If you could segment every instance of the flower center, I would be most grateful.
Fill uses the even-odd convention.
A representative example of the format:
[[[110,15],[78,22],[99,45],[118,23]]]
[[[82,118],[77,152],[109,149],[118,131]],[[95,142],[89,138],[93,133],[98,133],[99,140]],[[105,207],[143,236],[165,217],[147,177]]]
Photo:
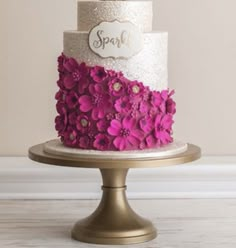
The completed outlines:
[[[72,103],[77,103],[78,100],[77,97],[73,96],[71,99]]]
[[[120,108],[126,108],[127,104],[126,102],[122,102],[120,106],[122,107]]]
[[[159,131],[163,131],[164,129],[162,125],[160,124],[157,125],[157,130]]]
[[[119,92],[122,86],[119,82],[117,82],[113,84],[113,87],[114,91]]]
[[[101,146],[105,146],[106,144],[106,140],[105,139],[101,139],[100,138],[99,143]]]
[[[79,71],[74,71],[72,74],[72,76],[74,80],[75,81],[79,81],[81,77],[81,76]]]
[[[80,122],[82,126],[83,127],[87,127],[88,125],[88,121],[87,120],[83,118],[83,120],[82,118]]]
[[[130,134],[130,130],[123,128],[120,130],[120,136],[124,137],[128,137]]]
[[[74,141],[75,139],[75,135],[71,133],[69,137],[71,141]]]
[[[97,76],[101,78],[105,77],[104,76],[104,72],[102,70],[98,70],[96,73],[96,77]]]
[[[136,85],[132,87],[132,89],[133,93],[137,94],[141,91],[140,90],[139,86]]]

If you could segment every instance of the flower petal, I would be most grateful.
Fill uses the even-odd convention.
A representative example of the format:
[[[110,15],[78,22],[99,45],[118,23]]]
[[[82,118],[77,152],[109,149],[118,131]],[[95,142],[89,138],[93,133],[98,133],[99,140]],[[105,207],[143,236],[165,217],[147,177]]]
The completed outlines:
[[[136,129],[131,131],[131,135],[138,139],[138,140],[142,140],[144,136],[144,133],[140,130]]]
[[[72,76],[69,74],[65,76],[64,81],[64,86],[68,89],[72,89],[75,85],[75,83]]]
[[[127,139],[132,146],[133,146],[132,149],[138,148],[138,147],[140,143],[140,141],[135,137],[130,135]]]
[[[129,117],[126,117],[124,118],[122,123],[124,128],[131,129],[133,129],[136,123],[136,120],[134,118],[127,116]]]
[[[85,96],[81,96],[79,99],[79,103],[81,104],[80,106],[80,110],[83,112],[89,112],[93,107],[92,98],[90,96],[84,95]]]
[[[125,150],[126,146],[126,140],[125,139],[121,137],[118,137],[114,139],[113,143],[116,148],[121,151]]]
[[[121,124],[118,120],[112,120],[109,128],[108,129],[108,133],[113,136],[118,136],[120,134]]]

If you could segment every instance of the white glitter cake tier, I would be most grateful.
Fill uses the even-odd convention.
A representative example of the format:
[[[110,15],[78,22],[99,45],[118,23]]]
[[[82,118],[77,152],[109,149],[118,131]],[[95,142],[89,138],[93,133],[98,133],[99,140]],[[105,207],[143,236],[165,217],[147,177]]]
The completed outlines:
[[[152,31],[152,24],[153,14],[152,5],[152,1],[78,1],[78,31],[90,31],[93,27],[97,25],[103,21],[112,21],[117,20],[122,21],[127,21],[131,22],[141,29],[141,31],[148,32]]]
[[[44,152],[55,155],[62,156],[77,158],[83,158],[112,159],[130,159],[128,160],[137,159],[150,159],[170,157],[185,152],[189,146],[185,143],[180,141],[175,141],[172,143],[159,148],[153,149],[142,150],[132,151],[122,151],[124,152],[116,151],[105,151],[89,150],[85,150],[74,148],[69,148],[64,146],[59,139],[54,140],[44,143]]]
[[[132,57],[128,59],[116,58],[102,58],[91,50],[88,43],[89,35],[87,32],[70,31],[66,31],[64,34],[64,53],[66,56],[75,58],[79,63],[84,62],[90,66],[94,66],[99,65],[104,67],[107,69],[112,69],[116,71],[122,71],[127,78],[131,80],[137,80],[141,82],[145,85],[150,87],[151,90],[164,90],[168,88],[168,71],[167,66],[168,44],[168,33],[162,32],[144,33],[144,45],[142,51]]]

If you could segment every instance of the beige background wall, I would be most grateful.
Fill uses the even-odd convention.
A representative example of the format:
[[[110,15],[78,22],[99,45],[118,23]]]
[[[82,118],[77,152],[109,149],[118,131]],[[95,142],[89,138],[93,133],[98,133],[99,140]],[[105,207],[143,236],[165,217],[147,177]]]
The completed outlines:
[[[236,84],[236,33],[235,29],[236,17],[235,13],[236,5],[236,0],[154,0],[155,10],[155,16],[154,25],[155,29],[169,30],[169,75],[170,87],[176,89],[176,99],[178,106],[178,113],[176,117],[175,134],[176,138],[199,144],[203,148],[204,154],[214,154],[221,155],[232,154],[236,155],[236,115],[235,110],[236,102],[235,98]],[[76,29],[76,0],[0,0],[0,151],[0,155],[26,155],[29,146],[56,137],[56,133],[54,130],[55,102],[53,98],[56,91],[56,59],[62,50],[62,31],[68,29]]]

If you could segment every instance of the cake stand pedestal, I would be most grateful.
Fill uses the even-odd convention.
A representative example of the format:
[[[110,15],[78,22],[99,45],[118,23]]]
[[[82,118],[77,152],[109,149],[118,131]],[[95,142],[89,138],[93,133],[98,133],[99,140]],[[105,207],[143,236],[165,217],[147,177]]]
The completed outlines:
[[[88,217],[77,222],[72,231],[72,237],[77,240],[88,243],[101,244],[122,245],[140,243],[152,240],[157,236],[157,230],[150,221],[143,218],[136,214],[129,205],[126,195],[126,177],[129,169],[134,168],[146,168],[175,165],[191,162],[200,158],[201,154],[200,148],[194,145],[189,144],[187,151],[184,152],[177,155],[157,159],[151,158],[128,160],[130,159],[111,159],[79,158],[54,155],[45,152],[43,147],[44,143],[30,148],[29,151],[29,158],[37,162],[55,165],[72,167],[95,168],[99,168],[103,179],[103,187],[102,185],[103,195],[101,201],[97,209]]]

